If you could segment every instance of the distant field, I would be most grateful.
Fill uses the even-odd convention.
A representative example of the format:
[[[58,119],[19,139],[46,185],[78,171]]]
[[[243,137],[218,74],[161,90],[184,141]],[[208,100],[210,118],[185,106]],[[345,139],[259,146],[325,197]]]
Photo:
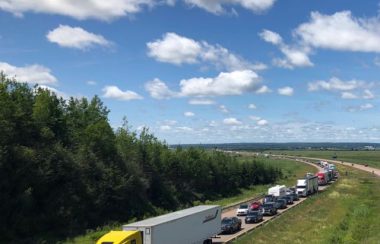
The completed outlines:
[[[283,154],[299,156],[332,159],[333,154],[337,156],[336,160],[340,160],[347,161],[360,164],[367,164],[373,167],[380,168],[380,151],[330,151],[308,150],[278,150],[274,151],[266,151],[275,154]]]
[[[272,165],[281,168],[284,174],[284,178],[275,183],[277,184],[294,185],[298,177],[302,177],[307,172],[316,172],[316,168],[312,167],[312,166],[301,163],[288,160],[281,160],[262,158],[258,158],[262,161],[269,165]],[[246,189],[241,189],[240,194],[227,198],[220,199],[215,201],[207,201],[206,204],[215,204],[219,205],[224,206],[248,199],[252,198],[257,195],[264,192],[268,189],[268,185],[257,185]],[[119,229],[122,224],[116,224],[112,226],[107,226],[100,228],[96,230],[89,231],[86,235],[79,236],[75,238],[61,242],[63,243],[82,244],[93,243],[103,235],[111,230]],[[241,159],[249,159],[246,157],[241,157]]]
[[[343,175],[339,181],[325,192],[313,197],[294,209],[287,212],[276,220],[260,228],[238,240],[234,243],[242,244],[257,243],[348,243],[379,243],[380,237],[380,179],[364,172],[343,166],[339,166],[339,170],[349,172],[348,176]]]

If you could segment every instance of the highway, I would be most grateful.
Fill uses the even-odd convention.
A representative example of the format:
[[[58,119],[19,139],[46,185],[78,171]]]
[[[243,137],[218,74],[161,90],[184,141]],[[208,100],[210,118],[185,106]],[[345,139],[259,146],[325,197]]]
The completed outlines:
[[[300,204],[304,201],[308,199],[306,198],[300,198],[300,200],[299,201],[295,201],[294,204],[288,206],[287,208],[282,210],[278,210],[278,214],[274,216],[264,216],[264,220],[262,222],[254,224],[245,224],[244,220],[245,216],[239,216],[239,217],[242,221],[242,229],[239,231],[235,233],[231,234],[221,234],[216,237],[212,239],[214,244],[215,243],[228,243],[247,233],[252,230],[261,226],[269,221],[273,220],[279,216],[284,212]],[[222,218],[225,217],[229,217],[236,216],[236,211],[238,207],[237,205],[235,208],[226,209],[222,214]],[[321,170],[321,168],[314,164],[307,162],[303,160],[297,160],[297,161],[309,164],[315,167],[319,170]],[[322,191],[326,189],[329,185],[325,185],[327,186],[319,186],[319,191]],[[253,201],[250,201],[246,203],[249,203]],[[259,199],[260,201],[263,199]]]

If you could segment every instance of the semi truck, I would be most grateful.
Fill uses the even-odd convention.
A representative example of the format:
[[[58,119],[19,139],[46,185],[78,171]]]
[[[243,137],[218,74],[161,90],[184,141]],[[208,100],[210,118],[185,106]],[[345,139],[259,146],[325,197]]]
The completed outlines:
[[[268,195],[272,195],[277,197],[281,196],[285,196],[286,194],[286,186],[284,185],[277,185],[268,189]]]
[[[212,243],[211,238],[221,232],[221,214],[222,210],[220,206],[216,205],[201,205],[198,206],[182,210],[156,217],[129,224],[123,225],[121,231],[111,231],[100,238],[97,242],[97,244],[176,244],[180,243],[189,244],[207,244]]]
[[[297,193],[299,196],[303,196],[305,197],[311,194],[318,192],[318,177],[312,174],[308,173],[303,179],[298,179],[297,182],[296,189]]]
[[[321,172],[316,173],[316,175],[318,178],[318,185],[326,185],[329,181],[329,173],[325,171]]]

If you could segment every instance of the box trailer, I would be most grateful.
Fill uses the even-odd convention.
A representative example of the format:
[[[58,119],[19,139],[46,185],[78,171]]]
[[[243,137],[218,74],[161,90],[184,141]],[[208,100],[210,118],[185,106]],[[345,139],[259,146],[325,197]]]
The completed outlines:
[[[221,232],[221,207],[216,205],[201,205],[160,216],[129,224],[123,226],[121,231],[113,231],[103,236],[97,243],[98,244],[166,244],[176,244],[180,243],[189,244],[195,244],[212,243],[211,238]],[[114,239],[119,241],[120,238],[116,235],[124,235],[124,242],[115,242]]]
[[[314,175],[307,174],[304,179],[299,179],[298,178],[296,187],[297,193],[299,196],[303,196],[305,197],[311,194],[318,192],[318,177]]]
[[[284,185],[277,185],[268,189],[268,195],[272,195],[277,197],[281,196],[285,196],[286,194],[286,186]]]

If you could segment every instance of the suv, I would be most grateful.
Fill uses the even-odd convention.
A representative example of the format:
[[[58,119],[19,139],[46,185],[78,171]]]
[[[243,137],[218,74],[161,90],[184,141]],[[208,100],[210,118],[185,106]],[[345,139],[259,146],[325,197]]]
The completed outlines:
[[[226,217],[222,219],[221,226],[222,233],[228,233],[230,234],[239,231],[241,228],[242,221],[239,218],[235,217]]]
[[[280,209],[284,209],[287,208],[287,200],[283,199],[278,199],[274,202],[276,203],[276,208]]]
[[[264,203],[262,206],[264,210],[264,215],[273,215],[277,214],[277,209],[275,205],[275,202],[266,202],[268,203]]]
[[[282,199],[286,200],[286,203],[289,204],[293,204],[294,202],[293,201],[293,197],[290,195],[284,195],[286,196],[282,196],[277,199]]]
[[[245,221],[246,225],[248,223],[255,223],[259,222],[263,220],[263,213],[260,211],[249,211],[246,217],[245,216]]]

